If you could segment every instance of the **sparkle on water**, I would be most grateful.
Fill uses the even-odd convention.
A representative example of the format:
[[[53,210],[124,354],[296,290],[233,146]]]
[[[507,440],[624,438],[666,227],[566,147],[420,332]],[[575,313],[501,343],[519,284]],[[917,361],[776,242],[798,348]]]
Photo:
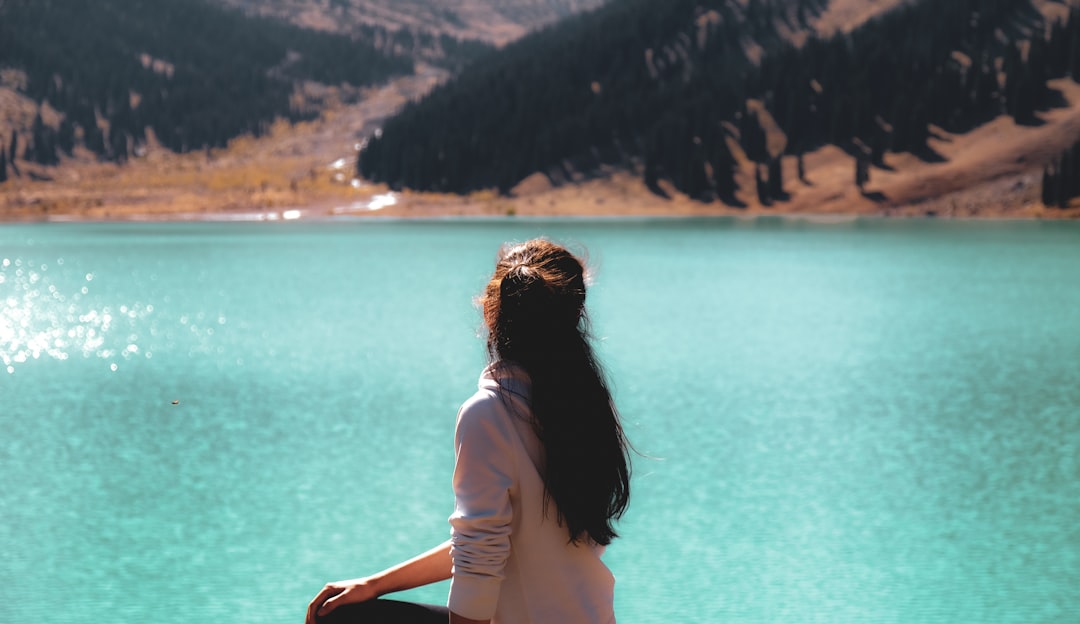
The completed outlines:
[[[63,279],[51,280],[50,264],[28,265],[20,258],[4,258],[0,264],[0,286],[5,297],[0,308],[0,361],[10,375],[28,361],[45,357],[62,361],[74,356],[108,359],[111,371],[118,370],[118,361],[139,357],[152,358],[152,352],[141,353],[138,344],[140,327],[149,326],[154,331],[152,321],[148,326],[146,322],[154,310],[153,305],[139,302],[123,303],[115,307],[107,305],[97,307],[87,303],[94,278],[94,273],[86,273],[82,282],[74,283]],[[61,271],[65,261],[62,257],[55,260],[53,275]]]

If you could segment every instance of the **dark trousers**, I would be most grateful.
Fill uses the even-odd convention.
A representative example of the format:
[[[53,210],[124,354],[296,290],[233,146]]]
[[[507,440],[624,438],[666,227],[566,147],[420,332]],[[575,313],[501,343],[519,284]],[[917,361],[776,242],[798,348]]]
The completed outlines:
[[[450,621],[448,607],[379,599],[366,602],[346,605],[336,609],[326,616],[318,618],[319,624],[446,624]]]

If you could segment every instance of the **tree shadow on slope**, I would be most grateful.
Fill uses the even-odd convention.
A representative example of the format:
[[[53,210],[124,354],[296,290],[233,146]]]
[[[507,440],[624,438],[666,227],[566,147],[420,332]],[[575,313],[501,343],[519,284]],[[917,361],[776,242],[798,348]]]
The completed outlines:
[[[947,158],[931,146],[926,142],[921,145],[911,150],[910,153],[921,161],[928,164],[936,164],[948,162]]]
[[[888,197],[884,193],[880,191],[872,191],[860,190],[861,196],[875,203],[880,204],[888,201]]]
[[[1070,104],[1062,91],[1048,86],[1043,86],[1043,92],[1037,96],[1039,104],[1031,108],[1030,112],[1015,115],[1014,119],[1017,124],[1024,127],[1040,127],[1048,123],[1039,113],[1047,113],[1056,109],[1068,108]]]

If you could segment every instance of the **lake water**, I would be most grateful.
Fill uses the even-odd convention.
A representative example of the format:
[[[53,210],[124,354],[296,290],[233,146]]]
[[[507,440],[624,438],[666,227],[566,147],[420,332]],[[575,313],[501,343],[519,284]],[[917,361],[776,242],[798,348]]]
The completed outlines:
[[[606,559],[616,574],[620,622],[999,624],[1080,622],[1080,224],[855,220],[831,224],[777,219],[685,221],[512,221],[5,225],[0,228],[0,617],[4,623],[297,623],[323,582],[367,574],[435,545],[447,537],[455,409],[472,391],[485,358],[472,299],[488,278],[499,242],[542,235],[587,247],[596,277],[590,300],[594,328],[630,436],[637,448],[632,506]],[[443,603],[448,586],[442,584],[408,593],[414,599]]]

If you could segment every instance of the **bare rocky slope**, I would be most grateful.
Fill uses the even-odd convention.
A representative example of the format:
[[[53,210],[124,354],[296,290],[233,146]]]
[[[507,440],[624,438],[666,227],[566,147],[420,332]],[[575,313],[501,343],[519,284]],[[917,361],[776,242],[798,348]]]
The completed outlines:
[[[308,27],[343,32],[362,24],[379,26],[392,29],[409,28],[502,44],[519,37],[528,32],[574,13],[604,5],[605,0],[217,0],[223,4],[259,14],[284,18]]]

